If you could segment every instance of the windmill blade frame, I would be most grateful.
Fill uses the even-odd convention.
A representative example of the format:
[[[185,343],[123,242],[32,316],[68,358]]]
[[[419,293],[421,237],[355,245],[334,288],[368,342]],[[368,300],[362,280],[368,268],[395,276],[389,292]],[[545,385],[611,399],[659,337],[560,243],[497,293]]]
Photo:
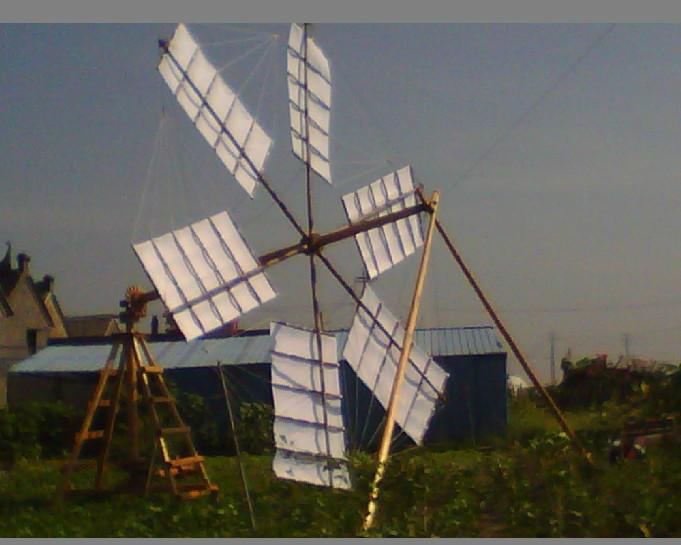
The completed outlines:
[[[272,140],[250,114],[233,90],[224,82],[219,73],[206,57],[198,44],[184,24],[179,23],[170,41],[158,41],[164,52],[157,67],[164,80],[197,129],[211,146],[230,173],[249,195],[253,195],[272,145]]]
[[[293,154],[330,184],[332,183],[330,163],[329,139],[331,104],[331,74],[329,62],[322,50],[308,34],[308,27],[293,23],[290,28],[287,50],[287,70],[291,142]]]
[[[351,485],[346,460],[346,442],[342,406],[342,395],[340,385],[338,355],[335,336],[274,321],[270,328],[273,344],[271,355],[272,388],[275,408],[274,437],[277,450],[273,463],[275,473],[278,477],[335,488],[349,489]],[[322,353],[318,352],[317,337],[322,337]]]

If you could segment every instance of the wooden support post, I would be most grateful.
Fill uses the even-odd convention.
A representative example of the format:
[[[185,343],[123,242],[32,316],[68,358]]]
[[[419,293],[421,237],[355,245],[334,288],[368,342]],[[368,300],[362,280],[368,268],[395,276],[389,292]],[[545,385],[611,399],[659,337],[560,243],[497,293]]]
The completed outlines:
[[[537,390],[544,399],[556,418],[561,428],[571,440],[575,448],[585,459],[589,465],[593,465],[592,455],[584,447],[568,424],[560,410],[553,399],[538,379],[536,374],[503,324],[487,298],[470,270],[466,265],[441,223],[436,220],[436,227],[452,256],[459,266],[481,302],[494,322],[497,328],[506,341],[533,384]],[[419,197],[424,198],[421,192],[417,190]]]
[[[138,396],[138,387],[137,383],[139,366],[139,362],[136,347],[136,339],[130,329],[128,338],[129,348],[127,355],[128,359],[126,369],[126,385],[128,432],[129,454],[130,463],[134,465],[138,462],[140,457],[139,448],[139,431]]]
[[[117,378],[116,383],[110,404],[104,433],[102,449],[97,464],[97,471],[95,479],[95,489],[101,490],[103,485],[104,468],[109,452],[113,435],[123,384],[125,377],[125,364],[130,352],[130,347],[125,340],[123,340]]]
[[[104,367],[100,373],[100,376],[92,398],[88,404],[87,412],[79,432],[76,437],[71,455],[64,468],[64,473],[62,482],[58,492],[60,499],[71,489],[71,477],[79,458],[85,438],[91,427],[95,413],[100,405],[104,393],[106,389],[116,356],[122,345],[117,341],[113,342],[111,350]],[[98,474],[100,473],[99,462],[98,464]],[[111,400],[108,400],[110,405],[111,408]]]
[[[385,472],[385,465],[388,458],[395,422],[395,416],[399,394],[413,342],[413,338],[430,255],[439,199],[439,194],[436,190],[433,194],[430,202],[431,214],[415,287],[406,326],[401,355],[390,395],[386,418],[386,422],[378,455],[378,464],[372,485],[367,512],[363,527],[364,531],[370,529],[374,523],[378,496],[380,491],[379,487]]]
[[[227,410],[230,427],[233,435],[235,446],[237,461],[239,467],[240,475],[249,512],[252,529],[256,531],[256,524],[253,505],[251,499],[245,472],[242,461],[240,447],[238,440],[233,412],[226,384],[226,381],[219,361],[217,363],[217,371],[220,376],[223,394]]]

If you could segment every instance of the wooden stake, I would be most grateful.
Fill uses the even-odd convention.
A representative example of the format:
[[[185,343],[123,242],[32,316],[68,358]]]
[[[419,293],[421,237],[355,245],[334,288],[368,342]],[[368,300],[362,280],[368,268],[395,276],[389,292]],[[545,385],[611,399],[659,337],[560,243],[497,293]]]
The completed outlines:
[[[378,495],[380,491],[379,487],[385,472],[385,465],[388,458],[395,422],[395,416],[399,394],[413,342],[413,338],[430,255],[437,210],[439,202],[439,194],[436,190],[433,194],[430,202],[431,214],[418,273],[416,284],[407,321],[401,354],[389,401],[386,417],[386,422],[378,455],[378,464],[373,483],[363,529],[367,530],[371,528],[375,519]]]
[[[252,529],[256,530],[256,524],[253,505],[250,495],[245,472],[242,462],[240,448],[238,440],[234,418],[224,375],[219,360],[217,363],[217,371],[220,376],[223,393],[228,415],[229,422],[234,440],[237,460],[240,472],[241,479],[249,511]]]
[[[482,290],[472,273],[466,265],[441,223],[436,220],[436,227],[447,247],[495,324],[537,390],[544,399],[553,413],[562,429],[571,440],[575,448],[585,459],[589,465],[594,465],[591,453],[586,450],[570,427],[553,399],[538,379],[533,369],[527,361],[514,340],[503,324]],[[418,195],[423,199],[421,192],[417,190]]]
[[[128,360],[126,364],[126,385],[128,430],[129,456],[130,461],[133,465],[139,461],[140,454],[139,453],[139,418],[137,400],[138,402],[138,387],[137,383],[139,364],[136,348],[136,340],[132,332],[132,328],[129,328],[130,338],[130,347],[127,354]]]
[[[110,448],[116,421],[123,384],[125,377],[125,363],[130,356],[130,347],[126,340],[122,341],[121,357],[118,369],[118,375],[110,403],[106,424],[104,432],[102,449],[98,458],[95,482],[95,488],[100,491],[103,486],[104,469]]]

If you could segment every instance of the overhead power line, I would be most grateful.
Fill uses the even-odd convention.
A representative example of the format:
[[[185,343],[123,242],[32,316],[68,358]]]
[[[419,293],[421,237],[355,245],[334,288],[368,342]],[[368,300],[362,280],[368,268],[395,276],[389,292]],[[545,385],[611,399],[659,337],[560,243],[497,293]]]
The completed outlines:
[[[477,168],[482,163],[498,148],[500,144],[506,140],[514,130],[529,118],[556,89],[576,68],[585,59],[597,48],[612,31],[616,25],[611,23],[605,31],[598,35],[590,44],[584,52],[570,65],[562,72],[558,76],[550,86],[538,96],[536,100],[497,137],[487,149],[475,159],[469,168],[465,171],[461,177],[454,181],[454,185],[461,183],[469,177]]]
[[[551,313],[568,313],[591,312],[633,311],[651,308],[663,308],[681,306],[681,299],[667,299],[640,303],[622,304],[610,304],[590,306],[556,307],[527,307],[523,308],[513,307],[501,308],[500,311],[504,313],[526,313],[530,314]],[[465,307],[446,307],[438,306],[439,310],[448,312],[471,313],[481,313],[485,311],[481,308]]]

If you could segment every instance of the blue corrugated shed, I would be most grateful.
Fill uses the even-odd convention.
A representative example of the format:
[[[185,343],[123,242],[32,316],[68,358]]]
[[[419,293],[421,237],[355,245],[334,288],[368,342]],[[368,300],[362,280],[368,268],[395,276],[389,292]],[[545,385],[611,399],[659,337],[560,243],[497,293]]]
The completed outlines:
[[[506,354],[492,326],[422,329],[416,331],[415,342],[433,357],[450,374],[443,403],[435,415],[425,439],[427,443],[444,441],[490,433],[502,433],[506,423]],[[194,393],[215,404],[215,415],[221,414],[221,391],[214,368],[219,361],[224,366],[230,388],[240,402],[273,403],[270,381],[270,361],[271,338],[266,330],[233,337],[200,339],[188,343],[183,341],[158,341],[149,343],[158,364],[167,370],[167,377],[183,390]],[[48,347],[15,366],[10,372],[8,393],[10,405],[33,400],[51,401],[58,400],[85,406],[97,379],[96,372],[101,369],[111,349],[111,344],[69,345],[60,343]],[[346,362],[342,362],[340,379],[345,400],[344,409],[349,441],[352,447],[372,448],[377,442],[385,411]],[[336,335],[340,361],[348,331],[337,331]],[[402,433],[396,440],[397,447],[410,443]]]
[[[265,363],[270,363],[271,338],[268,334],[212,339],[198,339],[188,343],[182,341],[149,343],[153,353],[159,365],[167,369],[171,369],[214,366],[218,361],[224,365],[239,365]],[[434,357],[442,356],[480,355],[504,353],[503,347],[496,335],[494,328],[490,326],[422,329],[416,331],[415,342]],[[73,345],[61,344],[47,347],[12,368],[11,373],[74,372],[92,372],[101,369],[110,351],[110,345]],[[347,335],[347,330],[336,332],[339,355],[340,359]]]

